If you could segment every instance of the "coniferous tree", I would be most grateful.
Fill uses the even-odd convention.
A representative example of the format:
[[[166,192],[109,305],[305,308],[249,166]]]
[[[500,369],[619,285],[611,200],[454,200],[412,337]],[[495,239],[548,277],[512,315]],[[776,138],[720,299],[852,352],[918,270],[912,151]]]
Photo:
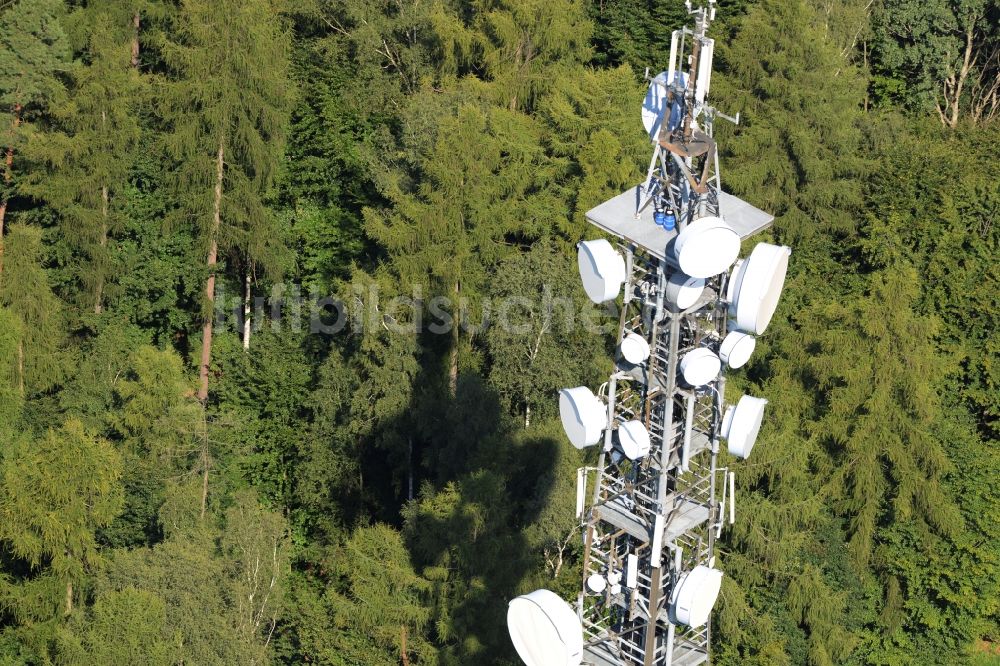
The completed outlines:
[[[51,290],[47,273],[41,264],[43,248],[41,230],[16,224],[10,230],[7,240],[8,249],[6,279],[0,283],[0,304],[17,317],[20,325],[10,332],[19,332],[16,354],[16,386],[21,396],[48,390],[63,379],[66,368],[66,357],[61,348],[65,337],[65,322],[60,301]]]
[[[37,169],[21,183],[24,191],[47,202],[61,214],[63,235],[90,260],[79,272],[79,279],[90,289],[89,303],[96,315],[103,311],[105,282],[112,269],[108,236],[118,229],[122,206],[118,200],[127,188],[127,181],[140,135],[137,108],[139,85],[138,72],[130,64],[130,42],[120,39],[109,15],[99,14],[92,19],[86,53],[88,63],[75,67],[71,100],[50,113],[56,129],[30,137],[26,150],[29,159],[48,165],[49,170]]]
[[[337,574],[346,580],[346,590],[333,596],[333,621],[345,627],[344,636],[335,641],[347,659],[388,666],[396,664],[437,664],[436,651],[424,635],[431,621],[431,609],[427,601],[430,582],[413,572],[402,536],[398,531],[385,524],[357,529],[334,559]]]
[[[722,108],[737,108],[743,114],[740,126],[735,128],[724,122],[717,123],[724,162],[738,167],[723,170],[723,186],[778,216],[776,226],[784,243],[815,254],[807,263],[818,265],[821,256],[836,257],[843,249],[835,240],[855,233],[862,198],[862,176],[869,166],[861,155],[861,116],[858,102],[863,96],[864,80],[833,41],[817,10],[803,0],[791,2],[766,2],[752,8],[741,24],[736,38],[719,46],[718,57],[727,75],[713,77],[713,103]]]
[[[559,195],[544,186],[554,178],[555,168],[539,145],[540,129],[529,117],[511,110],[468,105],[445,117],[437,129],[437,140],[421,163],[425,176],[416,192],[403,191],[398,181],[387,183],[387,194],[394,204],[390,210],[365,209],[367,232],[387,249],[404,287],[429,283],[430,297],[439,296],[449,299],[452,341],[448,369],[450,393],[456,394],[460,337],[459,304],[463,297],[473,303],[482,296],[490,268],[511,251],[507,238],[536,238],[545,234],[549,218],[564,211]]]
[[[18,317],[5,307],[0,306],[0,359],[5,359],[0,366],[0,432],[5,432],[13,428],[18,418],[23,401],[20,385],[21,370],[17,362],[19,348],[22,343],[23,335],[22,326]]]
[[[0,105],[10,110],[11,116],[9,129],[4,134],[5,155],[3,169],[3,190],[0,194],[0,276],[2,276],[4,247],[4,223],[11,191],[15,148],[19,140],[19,129],[24,120],[45,107],[64,91],[60,76],[69,66],[69,44],[59,20],[64,8],[61,0],[40,0],[36,2],[18,3],[0,14]]]
[[[127,588],[101,594],[86,614],[72,622],[69,627],[60,631],[57,641],[57,651],[59,663],[82,666],[95,663],[110,664],[143,663],[152,666],[168,666],[177,662],[176,655],[177,649],[166,621],[165,602],[154,592]]]
[[[19,616],[43,621],[54,616],[53,608],[59,605],[58,598],[46,598],[45,590],[50,587],[50,581],[64,586],[63,608],[66,615],[72,612],[76,596],[73,590],[99,558],[95,530],[110,523],[120,510],[122,501],[121,474],[121,459],[110,444],[87,433],[79,421],[70,419],[58,430],[51,430],[37,441],[21,434],[4,447],[0,509],[3,520],[0,535],[15,555],[27,561],[33,568],[48,567],[48,571],[19,585],[4,582],[5,605],[14,609]]]
[[[480,46],[482,67],[493,84],[489,92],[490,96],[511,110],[532,111],[538,98],[577,65],[590,59],[589,40],[593,26],[587,19],[583,0],[482,0],[475,3],[474,26]]]
[[[289,35],[274,3],[266,2],[186,0],[181,6],[174,34],[162,45],[164,60],[176,78],[162,88],[167,97],[163,112],[170,131],[165,140],[169,154],[178,161],[175,174],[180,218],[194,222],[207,255],[198,397],[207,400],[212,345],[215,287],[220,252],[236,251],[253,262],[275,268],[278,234],[273,231],[273,218],[264,204],[264,197],[275,176],[289,110],[291,90],[287,72]]]

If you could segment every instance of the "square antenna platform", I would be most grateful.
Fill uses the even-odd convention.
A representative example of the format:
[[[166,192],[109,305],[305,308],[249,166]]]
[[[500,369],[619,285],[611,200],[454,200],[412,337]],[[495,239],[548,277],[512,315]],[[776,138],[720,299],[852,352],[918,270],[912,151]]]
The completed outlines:
[[[586,218],[590,223],[617,237],[642,247],[657,259],[664,260],[668,257],[667,250],[677,235],[677,230],[667,231],[653,222],[653,206],[647,206],[637,219],[635,214],[642,187],[638,185],[587,211]],[[774,217],[734,195],[719,191],[719,204],[722,217],[744,240],[766,229],[772,224]],[[669,261],[673,264],[673,252],[669,253]]]

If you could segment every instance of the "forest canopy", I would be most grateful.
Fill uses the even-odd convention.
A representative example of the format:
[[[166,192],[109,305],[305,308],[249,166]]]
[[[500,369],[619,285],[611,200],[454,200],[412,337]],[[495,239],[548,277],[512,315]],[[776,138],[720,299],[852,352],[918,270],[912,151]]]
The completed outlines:
[[[508,599],[542,586],[572,598],[581,586],[583,546],[574,513],[575,470],[597,459],[567,443],[557,419],[556,389],[608,377],[616,316],[589,303],[576,278],[575,244],[588,234],[584,211],[640,181],[650,148],[639,118],[645,72],[664,69],[672,31],[688,21],[681,0],[0,0],[0,664],[518,664],[504,621]],[[783,301],[750,363],[729,381],[772,400],[753,461],[731,463],[739,484],[741,519],[716,545],[726,575],[711,634],[716,664],[1000,664],[1000,18],[997,0],[721,0],[712,104],[742,121],[718,130],[725,188],[777,217],[766,239],[795,248]]]

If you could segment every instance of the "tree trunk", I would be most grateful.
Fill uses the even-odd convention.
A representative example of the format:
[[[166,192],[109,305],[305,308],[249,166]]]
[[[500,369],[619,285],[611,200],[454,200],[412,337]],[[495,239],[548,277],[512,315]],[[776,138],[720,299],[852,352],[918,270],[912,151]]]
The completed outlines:
[[[21,121],[21,115],[22,106],[16,103],[13,108],[13,119],[10,134],[10,140],[7,147],[5,159],[4,180],[5,184],[9,184],[12,179],[13,150],[14,134]],[[0,276],[2,276],[3,269],[4,247],[4,223],[8,200],[5,193],[0,202]]]
[[[69,616],[72,612],[73,604],[73,587],[72,582],[67,582],[66,588],[65,609],[65,615]]]
[[[202,408],[201,415],[201,452],[202,474],[202,485],[200,503],[200,519],[203,520],[206,514],[207,498],[209,487],[209,473],[210,465],[209,438],[207,430],[207,414],[204,408]]]
[[[200,507],[200,519],[204,520],[207,504],[207,497],[209,485],[209,458],[207,448],[208,444],[207,439],[207,432],[205,435],[206,441],[203,442],[202,461],[202,487]]]
[[[957,83],[954,92],[954,96],[951,111],[951,116],[948,123],[951,128],[955,128],[958,124],[961,100],[963,89],[970,71],[974,63],[972,56],[974,44],[974,21],[971,20],[966,32],[966,45],[964,53],[962,66],[959,72]]]
[[[549,325],[548,320],[543,321],[533,347],[528,356],[529,361],[528,365],[531,369],[535,360],[539,352],[541,342],[548,329]],[[529,396],[526,390],[523,396],[525,403],[525,419],[524,424],[526,430],[530,427],[530,422],[531,412]]]
[[[18,381],[19,395],[23,398],[25,394],[24,369],[24,357],[23,340],[19,340],[17,352],[18,354]]]
[[[94,312],[99,315],[102,311],[102,295],[104,284],[104,272],[106,268],[104,251],[107,245],[108,221],[109,199],[109,192],[107,184],[103,184],[101,188],[102,207],[101,210],[101,227],[99,239],[100,252],[99,261],[99,265],[95,267],[97,274],[95,288],[95,299]],[[107,114],[103,109],[101,113],[102,125],[102,134],[106,127]]]
[[[206,402],[208,395],[208,378],[211,356],[214,310],[215,267],[217,263],[218,247],[217,237],[221,222],[221,202],[223,190],[224,160],[224,141],[220,140],[217,155],[212,227],[210,233],[210,247],[207,259],[209,273],[206,284],[206,296],[208,300],[209,310],[204,320],[200,367],[200,385],[198,397],[201,402]]]
[[[132,20],[133,24],[133,37],[131,47],[131,65],[133,68],[137,68],[139,64],[140,45],[139,40],[139,35],[141,18],[138,9],[134,15]]]
[[[412,437],[408,437],[408,500],[414,500],[414,485],[413,462],[413,446]]]
[[[455,300],[452,336],[452,346],[450,351],[449,370],[449,391],[451,398],[455,398],[457,394],[458,364],[459,348],[459,334],[461,323],[461,310],[459,302],[460,283],[457,280],[454,287],[455,296]]]
[[[95,288],[95,301],[94,310],[95,314],[101,314],[103,309],[102,302],[106,265],[105,251],[107,246],[108,236],[108,209],[109,195],[108,188],[106,185],[101,188],[102,200],[102,217],[99,241],[100,251],[100,264],[97,268],[97,274]]]
[[[957,72],[951,72],[942,84],[943,96],[943,103],[934,102],[941,122],[945,127],[954,129],[958,124],[962,94],[969,74],[978,56],[973,57],[975,43],[974,38],[975,34],[974,29],[975,19],[971,18],[965,36],[965,45],[962,64]]]
[[[243,320],[243,325],[242,338],[244,350],[248,351],[250,346],[251,324],[251,274],[249,264],[247,265],[245,276],[244,287]]]
[[[401,625],[401,656],[402,666],[409,666],[409,660],[407,646],[407,630],[405,625]]]

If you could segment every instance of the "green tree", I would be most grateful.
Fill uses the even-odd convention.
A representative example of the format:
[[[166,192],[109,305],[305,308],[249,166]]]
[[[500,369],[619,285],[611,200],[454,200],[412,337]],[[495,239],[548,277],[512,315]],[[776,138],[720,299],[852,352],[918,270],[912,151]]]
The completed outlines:
[[[527,253],[514,255],[502,262],[490,284],[491,322],[485,336],[491,359],[490,380],[498,389],[509,407],[521,414],[526,428],[531,424],[533,410],[545,412],[559,389],[597,379],[595,360],[604,355],[602,340],[586,322],[598,323],[591,303],[579,297],[578,278],[570,257],[555,253],[551,246],[539,242]]]
[[[4,223],[11,190],[15,147],[20,137],[19,129],[23,120],[44,109],[63,93],[63,83],[59,75],[68,69],[70,56],[68,41],[59,20],[64,8],[61,0],[40,0],[36,2],[18,3],[0,14],[0,105],[9,108],[11,113],[11,124],[4,141],[6,147],[3,178],[3,190],[0,194],[0,276],[3,270],[4,236]]]
[[[276,3],[227,0],[222,4],[205,0],[183,1],[174,31],[162,45],[163,59],[175,78],[164,85],[164,119],[170,129],[165,141],[169,154],[178,161],[175,186],[181,205],[176,214],[194,223],[207,255],[198,398],[207,400],[211,358],[216,274],[219,252],[235,252],[237,257],[273,268],[282,249],[274,245],[273,217],[264,204],[264,197],[275,176],[290,107],[291,89],[288,77],[289,35]]]
[[[449,299],[451,324],[457,321],[459,298],[480,299],[492,268],[511,251],[506,238],[537,238],[545,233],[550,218],[565,211],[559,196],[545,185],[553,179],[554,167],[540,146],[540,128],[530,118],[513,110],[485,108],[468,104],[442,119],[433,147],[420,164],[425,175],[414,192],[403,189],[398,181],[389,181],[386,193],[393,205],[385,210],[365,209],[366,228],[370,236],[386,248],[402,285],[428,285],[432,295]],[[452,340],[448,370],[449,388],[454,397],[458,382],[460,326],[450,325]]]
[[[19,617],[44,620],[50,617],[52,600],[36,594],[40,588],[47,587],[47,578],[65,586],[64,607],[66,615],[74,609],[74,585],[79,585],[87,572],[100,558],[94,530],[109,524],[122,508],[121,458],[110,444],[87,433],[79,421],[70,418],[60,430],[51,430],[37,441],[23,435],[16,438],[5,447],[2,462],[3,489],[0,495],[0,515],[3,519],[0,535],[16,556],[26,560],[33,568],[48,567],[43,575],[16,586],[4,581],[5,602]]]
[[[120,591],[112,591],[100,596],[86,614],[79,617],[68,629],[60,632],[58,647],[59,663],[75,664],[113,664],[142,663],[154,666],[167,666],[175,663],[176,643],[166,622],[166,608],[163,600],[154,592],[126,588]]]
[[[19,319],[5,307],[0,307],[0,358],[6,359],[0,367],[0,432],[5,432],[13,428],[19,416],[23,402],[22,393],[19,389],[20,370],[17,361],[18,355],[17,351],[23,337],[23,332]]]
[[[171,480],[202,472],[204,478],[205,441],[202,437],[203,408],[194,398],[194,391],[190,381],[185,375],[181,358],[172,351],[162,351],[146,345],[137,345],[128,357],[113,365],[104,360],[105,366],[110,365],[116,376],[107,388],[111,392],[110,405],[103,419],[105,426],[117,442],[126,465],[123,480],[127,493],[122,513],[113,524],[102,530],[102,538],[112,546],[133,546],[153,542],[159,538],[158,512],[165,499]],[[103,342],[100,335],[94,343]]]
[[[344,592],[333,596],[334,621],[346,629],[344,638],[338,641],[343,659],[387,666],[399,663],[436,664],[436,651],[426,637],[431,618],[431,609],[428,604],[429,582],[416,574],[409,563],[409,556],[400,533],[387,525],[379,525],[359,528],[333,558],[334,571],[346,583]]]
[[[1000,7],[994,0],[936,0],[932,2],[915,2],[911,0],[889,0],[877,4],[872,20],[873,87],[878,98],[898,101],[910,108],[935,113],[944,127],[955,128],[961,119],[984,124],[1000,116],[1000,63],[996,56],[1000,41],[996,29]]]
[[[671,32],[685,25],[688,19],[683,3],[663,3],[652,0],[620,0],[613,2],[603,0],[591,1],[587,3],[588,14],[594,23],[594,60],[603,65],[630,64],[635,71],[640,72],[649,67],[653,76],[666,66],[669,54]],[[720,18],[731,17],[734,8],[726,7],[720,12]]]
[[[305,444],[303,465],[299,475],[299,498],[311,506],[330,508],[318,511],[319,523],[327,523],[331,508],[349,517],[364,509],[389,519],[400,505],[399,497],[408,498],[415,471],[414,449],[421,444],[416,403],[420,392],[422,348],[412,327],[416,325],[401,308],[394,314],[398,319],[388,319],[393,313],[376,311],[371,303],[370,320],[360,322],[363,328],[346,357],[336,350],[331,353],[320,370],[318,382],[310,400],[313,419],[311,432]],[[378,293],[374,282],[359,281],[357,286],[372,285],[368,295]],[[391,331],[386,321],[393,321]]]
[[[97,599],[130,589],[161,599],[165,609],[172,659],[176,662],[207,664],[264,663],[268,661],[275,619],[280,613],[286,580],[289,545],[286,524],[282,516],[259,505],[253,492],[238,492],[231,497],[232,505],[223,517],[211,513],[205,518],[199,518],[199,484],[195,483],[170,494],[160,513],[167,539],[151,548],[119,549],[112,552],[104,574],[95,584]]]
[[[26,157],[49,168],[37,168],[22,181],[22,190],[47,202],[60,214],[63,234],[88,260],[77,276],[90,291],[89,302],[96,315],[103,311],[105,281],[112,270],[108,236],[121,229],[122,206],[117,201],[127,190],[127,182],[140,136],[137,106],[140,84],[138,73],[130,63],[130,40],[122,40],[108,15],[100,14],[93,19],[86,49],[87,62],[74,68],[70,101],[50,112],[51,131],[34,133],[26,146]]]
[[[559,77],[568,75],[580,64],[589,60],[592,25],[587,18],[584,0],[481,0],[474,4],[474,28],[477,34],[478,48],[477,59],[492,84],[489,90],[490,97],[511,110],[532,111],[538,98],[553,85]]]
[[[263,651],[268,648],[282,610],[285,581],[288,569],[289,543],[287,525],[282,515],[261,507],[253,491],[241,491],[234,496],[232,505],[225,513],[225,527],[220,544],[231,580],[232,596],[235,601],[235,627],[238,637],[248,645]]]
[[[21,396],[48,390],[63,379],[66,367],[66,359],[62,347],[65,337],[65,323],[62,303],[52,291],[47,273],[40,263],[44,250],[41,229],[20,225],[11,228],[7,241],[7,279],[0,283],[0,302],[21,324],[10,333],[20,332],[17,342],[16,357],[16,385]]]
[[[449,663],[468,663],[509,655],[511,651],[504,620],[505,605],[496,601],[512,598],[530,554],[525,552],[518,530],[509,527],[514,520],[513,503],[507,500],[504,477],[491,471],[480,470],[436,491],[429,483],[424,485],[418,498],[404,508],[404,533],[415,563],[423,576],[432,582],[435,632],[442,647],[442,661]]]
[[[724,162],[735,167],[723,170],[723,186],[778,216],[776,223],[782,241],[797,249],[799,266],[822,266],[821,257],[835,258],[845,250],[838,240],[853,235],[862,202],[861,177],[869,167],[860,150],[862,120],[859,106],[865,83],[858,69],[851,65],[829,35],[819,13],[804,0],[789,2],[763,2],[753,7],[742,22],[736,37],[718,49],[718,59],[727,75],[713,77],[713,103],[723,108],[738,109],[743,114],[740,126],[734,129],[721,122],[718,126]],[[812,253],[804,262],[803,252]]]
[[[303,353],[303,337],[291,331],[257,333],[256,352],[252,356],[245,353],[237,337],[226,334],[217,339],[213,371],[221,376],[216,389],[219,400],[225,409],[225,417],[234,427],[215,431],[231,445],[236,454],[231,462],[264,497],[283,506],[291,505],[291,480],[288,473],[304,446],[307,435],[301,428],[313,373]]]

